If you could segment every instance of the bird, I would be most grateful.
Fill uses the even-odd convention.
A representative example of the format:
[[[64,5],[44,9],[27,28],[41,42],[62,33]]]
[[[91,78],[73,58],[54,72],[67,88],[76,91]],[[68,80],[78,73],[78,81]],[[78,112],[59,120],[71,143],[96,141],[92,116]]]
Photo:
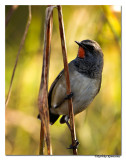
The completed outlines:
[[[76,41],[75,41],[78,45],[79,46],[78,50],[77,57],[68,64],[70,81],[71,90],[71,94],[67,96],[66,89],[66,84],[64,72],[64,69],[62,70],[52,84],[49,91],[48,98],[49,109],[50,119],[50,125],[54,124],[61,114],[62,115],[63,115],[60,121],[60,123],[65,123],[69,118],[68,99],[72,97],[74,115],[75,115],[85,110],[99,92],[101,87],[102,74],[103,66],[103,54],[102,50],[100,46],[96,41],[87,39],[80,42]]]
[[[64,69],[61,71],[52,84],[49,91],[48,96],[48,104],[49,108],[50,124],[52,125],[56,122],[60,115],[62,115],[60,122],[61,124],[66,123],[70,129],[70,126],[68,122],[69,121],[69,117],[68,98],[72,98],[74,116],[85,110],[93,100],[95,97],[99,92],[101,87],[102,75],[103,68],[104,58],[102,50],[100,46],[96,41],[88,39],[80,41],[74,41],[77,43],[78,47],[77,57],[68,64],[69,73],[70,81],[71,92],[68,96],[67,94],[66,87],[66,83]]]

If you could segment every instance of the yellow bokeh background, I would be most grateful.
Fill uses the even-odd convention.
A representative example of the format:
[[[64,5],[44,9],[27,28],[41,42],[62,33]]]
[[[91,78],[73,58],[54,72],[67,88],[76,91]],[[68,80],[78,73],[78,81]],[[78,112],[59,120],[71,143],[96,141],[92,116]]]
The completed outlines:
[[[84,111],[76,116],[75,117],[76,134],[80,144],[78,148],[78,155],[121,155],[121,6],[98,6],[62,6],[64,24],[66,40],[68,62],[76,58],[78,47],[74,41],[81,41],[85,39],[92,39],[97,41],[100,45],[104,54],[104,62],[103,75],[101,89],[99,93],[89,107]],[[19,59],[14,79],[9,103],[6,109],[6,155],[39,155],[39,150],[40,126],[40,121],[37,119],[38,111],[37,101],[38,97],[42,69],[44,28],[45,12],[46,6],[32,6],[32,18],[24,46],[19,57]],[[5,97],[7,97],[11,77],[16,57],[22,36],[24,32],[28,17],[28,6],[18,6],[18,7],[13,14],[6,28],[6,46],[5,65],[6,69],[5,76]],[[55,7],[53,15],[53,31],[51,45],[50,70],[49,71],[49,87],[58,74],[63,68],[62,52],[59,31],[57,9]],[[58,120],[54,125],[50,126],[50,130],[52,149],[54,155],[72,155],[72,150],[65,149],[71,144],[71,136],[66,124],[61,125]],[[6,17],[11,7],[12,6],[6,6]]]

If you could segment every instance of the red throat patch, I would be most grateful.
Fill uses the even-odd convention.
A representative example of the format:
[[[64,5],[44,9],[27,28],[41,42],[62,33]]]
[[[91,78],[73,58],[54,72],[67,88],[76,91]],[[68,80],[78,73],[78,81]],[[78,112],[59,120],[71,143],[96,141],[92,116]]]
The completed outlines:
[[[85,50],[81,47],[79,47],[78,52],[78,57],[80,58],[84,58],[85,56]]]

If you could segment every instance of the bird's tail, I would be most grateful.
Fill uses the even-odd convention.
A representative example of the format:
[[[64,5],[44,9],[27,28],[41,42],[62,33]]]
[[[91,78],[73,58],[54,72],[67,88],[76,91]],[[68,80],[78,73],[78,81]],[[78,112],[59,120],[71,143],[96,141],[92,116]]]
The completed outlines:
[[[51,112],[49,112],[50,120],[50,124],[53,125],[59,117],[60,116],[56,114],[52,114]],[[38,114],[37,118],[40,119],[40,114]]]
[[[50,117],[50,124],[53,125],[59,117],[60,116],[56,114],[52,114],[51,112],[49,113]]]

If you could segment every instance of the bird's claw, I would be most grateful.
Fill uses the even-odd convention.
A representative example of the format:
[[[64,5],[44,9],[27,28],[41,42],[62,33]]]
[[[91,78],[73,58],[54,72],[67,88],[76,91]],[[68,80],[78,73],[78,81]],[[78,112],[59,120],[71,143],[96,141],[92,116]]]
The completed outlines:
[[[69,92],[71,93],[65,97],[65,99],[69,99],[73,97],[73,92]]]
[[[78,140],[75,140],[74,143],[74,145],[71,144],[67,149],[77,149],[78,145],[80,144]]]

